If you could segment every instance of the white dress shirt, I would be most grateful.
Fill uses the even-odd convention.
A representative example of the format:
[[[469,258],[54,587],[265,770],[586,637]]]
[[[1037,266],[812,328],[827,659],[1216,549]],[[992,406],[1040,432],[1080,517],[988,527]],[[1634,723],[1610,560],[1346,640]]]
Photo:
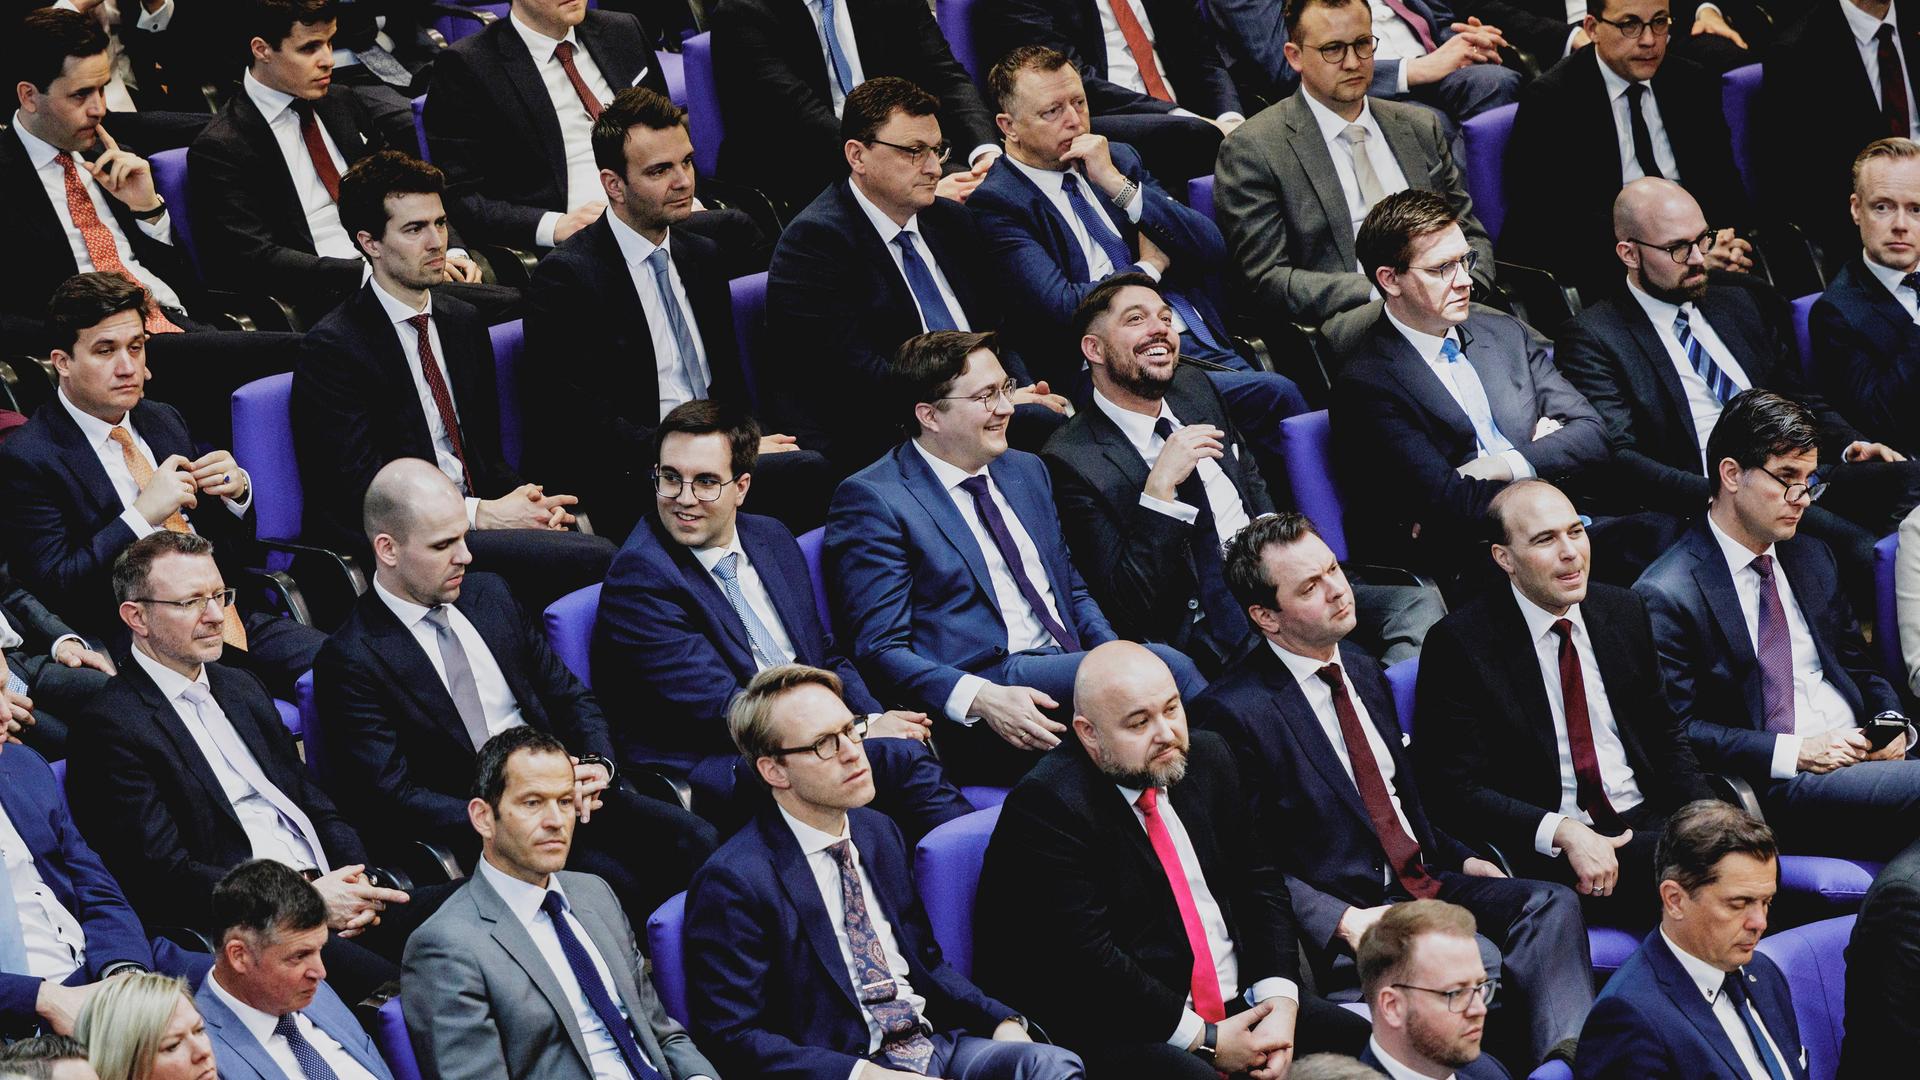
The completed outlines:
[[[1571,637],[1580,666],[1594,750],[1606,799],[1615,811],[1623,813],[1645,801],[1627,757],[1589,632],[1578,604],[1572,605],[1563,617],[1553,615],[1510,585],[1531,639],[1549,703],[1559,769],[1561,795],[1558,812],[1544,814],[1533,839],[1536,852],[1554,858],[1561,852],[1552,842],[1557,826],[1567,816],[1591,827],[1593,818],[1578,806],[1577,784],[1567,726],[1564,689],[1560,680],[1560,637],[1552,628],[1561,617],[1573,624]]]
[[[1350,780],[1354,780],[1354,770],[1333,700],[1332,690],[1317,674],[1329,662],[1292,653],[1269,641],[1268,645],[1296,680],[1342,768]],[[1395,762],[1342,662],[1341,677],[1386,788],[1396,816],[1409,838],[1417,836],[1403,808],[1397,792]],[[1387,866],[1383,880],[1390,883],[1395,881],[1393,868]]]
[[[1796,775],[1799,738],[1857,725],[1852,709],[1824,674],[1811,632],[1775,546],[1770,544],[1764,553],[1775,556],[1773,580],[1785,612],[1793,658],[1794,733],[1777,736],[1769,774],[1776,779],[1788,779]],[[1726,534],[1709,515],[1706,522],[1730,570],[1751,646],[1758,652],[1760,576],[1750,565],[1757,555]]]
[[[1447,340],[1453,340],[1460,351],[1460,363],[1472,364],[1456,332],[1451,330],[1444,336],[1435,336],[1416,330],[1400,320],[1389,310],[1385,310],[1386,317],[1414,349],[1463,413],[1468,412],[1456,378],[1456,367],[1442,358],[1441,352]],[[1534,478],[1534,468],[1514,444],[1498,452],[1498,456],[1507,464],[1515,480]],[[1476,431],[1477,459],[1495,452],[1479,442]],[[1486,380],[1481,380],[1484,397]],[[1511,443],[1514,438],[1502,430]],[[1491,402],[1489,397],[1488,408],[1491,419]]]
[[[566,999],[572,1004],[574,1019],[584,1038],[595,1080],[631,1080],[632,1075],[619,1046],[586,997],[561,946],[552,920],[543,907],[546,894],[554,891],[569,901],[562,916],[586,953],[616,1008],[631,1024],[633,1018],[612,977],[608,962],[578,918],[557,876],[550,876],[546,887],[537,886],[506,874],[484,858],[477,861],[478,872],[500,897],[535,944]],[[631,957],[620,957],[620,961],[631,964]],[[637,970],[632,973],[636,979],[643,977]]]
[[[1863,251],[1863,261],[1871,274],[1893,297],[1916,323],[1920,323],[1920,300],[1914,289],[1903,284],[1907,272],[1894,269],[1883,265],[1874,260],[1871,255]],[[1848,6],[1853,6],[1846,0],[1840,0]]]
[[[314,869],[324,873],[330,870],[323,847],[304,812],[271,783],[211,692],[204,666],[192,681],[135,648],[129,654],[153,681],[173,709],[203,757],[248,838],[253,857],[275,860],[300,871]],[[197,686],[208,694],[197,706],[190,696]]]
[[[823,11],[822,0],[804,0],[804,6],[813,24],[834,114],[838,117],[843,111],[846,91],[854,87],[841,88],[822,25]],[[846,63],[855,87],[866,81],[846,0],[836,0],[833,30],[837,44]]]
[[[554,51],[563,40],[574,45],[573,64],[594,98],[603,104],[611,102],[615,92],[574,30],[570,28],[564,38],[550,38],[524,23],[514,14],[508,16],[512,27],[526,45],[556,113],[562,140],[566,174],[566,204],[569,210],[605,198],[591,147],[592,121]],[[563,214],[551,211],[544,213],[536,227],[535,243],[542,247],[554,246],[556,228]]]
[[[794,662],[796,650],[761,578],[740,542],[737,531],[729,543],[692,551],[694,557],[711,575],[718,563],[729,553],[737,555],[735,563],[737,582],[744,600],[772,637],[771,643],[780,654],[774,661],[781,664]],[[713,581],[723,594],[727,591],[716,573]]]
[[[1123,0],[1096,0],[1094,5],[1100,18],[1107,62],[1107,80],[1139,94],[1148,94],[1143,74],[1121,31],[1112,5]],[[1164,62],[1157,56],[1157,37],[1142,0],[1124,0],[1129,6],[1152,50],[1151,60],[1169,97],[1177,101],[1179,92],[1173,87]],[[1244,119],[1240,112],[1228,111],[1216,118],[1222,122]],[[1175,108],[1175,114],[1190,116],[1198,115],[1184,108]]]
[[[1427,55],[1427,49],[1415,30],[1395,11],[1380,0],[1369,0],[1372,17],[1372,32],[1378,40],[1375,60],[1400,61],[1396,93],[1404,95],[1409,91],[1409,74],[1406,62]],[[1429,31],[1437,34],[1438,28],[1430,27]]]
[[[16,111],[11,119],[12,130],[19,139],[65,234],[78,273],[98,271],[69,212],[64,170],[56,158],[62,151],[32,134],[23,124],[20,112]],[[161,307],[183,310],[178,293],[154,272],[140,263],[112,208],[112,200],[88,172],[79,153],[72,153],[80,184],[89,194],[99,221],[111,233],[121,263],[152,295]],[[139,229],[150,238],[166,245],[172,245],[170,211],[163,210],[159,217],[151,221],[135,219]]]
[[[1848,0],[1834,0],[1839,4],[1860,53],[1862,63],[1876,103],[1882,100],[1879,64],[1879,43],[1876,36],[1882,25],[1892,26],[1895,31],[1892,40],[1903,78],[1902,93],[1906,97],[1909,122],[1909,137],[1920,138],[1920,109],[1917,109],[1911,86],[1906,84],[1906,61],[1899,26],[1895,0],[1889,0],[1884,17],[1876,19]]]
[[[1617,147],[1621,162],[1623,184],[1644,177],[1633,143],[1627,91],[1630,84],[1600,59],[1596,49],[1593,60],[1598,66],[1611,106]],[[1647,91],[1641,96],[1641,108],[1651,139],[1656,164],[1665,179],[1682,182],[1672,145],[1664,126],[1657,99],[1649,82],[1642,82]]]
[[[1346,199],[1351,228],[1356,235],[1369,207],[1362,199],[1354,171],[1351,147],[1341,135],[1349,125],[1357,124],[1368,131],[1369,137],[1363,144],[1384,196],[1405,190],[1409,184],[1368,102],[1363,98],[1360,115],[1350,122],[1331,111],[1309,94],[1303,97],[1325,143]]]
[[[242,1001],[223,986],[216,972],[208,975],[206,981],[213,995],[230,1010],[266,1052],[287,1078],[298,1078],[307,1075],[295,1057],[290,1044],[284,1036],[276,1033],[279,1017],[262,1011]],[[373,1080],[373,1075],[349,1054],[340,1043],[320,1028],[303,1012],[292,1013],[297,1031],[332,1070],[338,1080]]]
[[[469,525],[475,526],[479,499],[467,490],[465,471],[425,377],[420,354],[418,331],[407,321],[421,314],[429,315],[428,328],[429,345],[446,388],[456,423],[460,422],[459,409],[437,320],[432,317],[432,293],[428,290],[424,306],[417,310],[387,292],[376,279],[372,279],[372,292],[389,318],[400,343],[434,449],[435,464],[464,495]]]
[[[959,330],[972,330],[966,314],[933,252],[918,228],[917,214],[902,225],[897,225],[867,197],[856,178],[852,178],[849,183],[854,200],[874,227],[903,281],[907,281],[905,274],[904,255],[894,241],[896,236],[903,232],[911,234],[916,251],[927,268],[940,296]],[[923,330],[929,329],[917,296],[912,296]]]
[[[659,392],[658,407],[662,420],[676,406],[706,396],[707,385],[697,388],[689,385],[654,272],[647,261],[656,249],[667,250],[668,283],[693,343],[698,374],[710,385],[710,367],[700,330],[694,318],[692,306],[672,254],[670,230],[657,246],[610,211],[606,216],[645,315],[649,338],[652,344]]]
[[[27,971],[16,973],[60,982],[84,964],[86,956],[85,932],[77,920],[55,897],[38,870],[31,851],[6,812],[4,805],[0,805],[0,869],[6,877],[0,885],[10,888],[19,919],[27,961]]]
[[[1022,594],[996,543],[979,516],[972,496],[958,486],[973,474],[987,477],[989,495],[1000,510],[1028,578],[1044,604],[1064,628],[1068,621],[1060,617],[1061,605],[1053,593],[1036,545],[986,467],[970,474],[932,454],[916,440],[911,443],[931,469],[971,531],[972,538],[980,549],[992,583],[994,603],[1007,629],[1009,654],[1059,646]],[[963,674],[946,701],[945,713],[956,721],[970,726],[974,719],[965,712],[986,681],[977,675]]]
[[[1206,935],[1209,951],[1214,961],[1216,977],[1224,1001],[1242,993],[1236,952],[1219,903],[1210,890],[1191,839],[1163,787],[1156,803],[1157,812],[1168,832]],[[1298,985],[1285,977],[1269,976],[1244,989],[1245,1000],[1251,1005],[1277,996],[1298,1002]],[[1192,1045],[1203,1029],[1205,1021],[1194,1009],[1190,992],[1178,1024],[1165,1041],[1182,1049]],[[1137,803],[1145,790],[1115,784],[1115,789],[1128,805],[1143,831],[1147,830],[1146,814]]]
[[[301,131],[301,118],[293,106],[296,98],[262,83],[249,70],[243,76],[243,88],[265,119],[287,167],[318,257],[357,259],[361,257],[343,227],[335,202],[317,172]],[[347,172],[347,164],[332,136],[323,124],[316,122],[322,143],[338,175]]]
[[[1755,1080],[1765,1080],[1770,1074],[1758,1056],[1747,1028],[1731,999],[1722,992],[1727,973],[1681,949],[1662,929],[1661,938],[1706,1001],[1749,1076]],[[1776,1039],[1767,1028],[1763,1017],[1752,1006],[1749,994],[1749,1010],[1755,1026],[1763,1035],[1776,1061],[1790,1073],[1792,1059],[1783,1053]],[[1743,968],[1735,972],[1736,977],[1750,979]]]
[[[1379,1064],[1379,1068],[1391,1080],[1430,1080],[1426,1075],[1402,1064],[1382,1047],[1376,1037],[1370,1036],[1369,1045],[1375,1059]],[[1453,1080],[1458,1074],[1449,1072],[1443,1080]]]
[[[468,618],[453,604],[446,606],[449,625],[466,654],[485,715],[489,737],[523,724],[520,707],[489,647]],[[427,619],[430,609],[397,596],[375,576],[372,584],[375,592],[412,636],[427,656],[443,686],[447,684],[447,676],[436,629]]]
[[[133,508],[141,490],[128,467],[122,445],[110,437],[110,433],[117,425],[128,430],[135,451],[153,468],[158,463],[151,449],[127,415],[116,425],[100,420],[76,407],[62,390],[56,390],[56,397],[80,429],[85,440],[92,446],[124,509],[119,517],[138,539],[159,530]],[[234,516],[244,516],[250,506],[252,487],[244,469],[239,469],[240,474],[248,480],[245,499],[223,498],[222,502]],[[179,511],[192,530],[192,515],[197,511],[184,508]]]
[[[1250,519],[1232,481],[1213,459],[1202,457],[1195,468],[1202,481],[1218,542],[1223,547]],[[1111,419],[1151,470],[1166,443],[1154,430],[1159,418],[1167,418],[1175,430],[1184,426],[1162,400],[1157,416],[1148,416],[1121,408],[1096,389],[1093,393],[1095,405]],[[1198,520],[1198,509],[1182,501],[1167,501],[1156,498],[1143,491],[1139,501],[1141,506],[1191,524]],[[1238,458],[1238,446],[1228,442],[1232,453]]]
[[[1702,471],[1707,471],[1705,455],[1709,437],[1720,416],[1722,405],[1703,378],[1693,367],[1673,330],[1673,322],[1683,308],[1689,314],[1689,332],[1740,391],[1750,389],[1753,384],[1745,370],[1717,334],[1701,310],[1693,303],[1677,305],[1649,296],[1629,277],[1629,293],[1647,315],[1672,364],[1686,395],[1689,413],[1701,452]],[[1665,253],[1648,251],[1644,256],[1665,259]]]

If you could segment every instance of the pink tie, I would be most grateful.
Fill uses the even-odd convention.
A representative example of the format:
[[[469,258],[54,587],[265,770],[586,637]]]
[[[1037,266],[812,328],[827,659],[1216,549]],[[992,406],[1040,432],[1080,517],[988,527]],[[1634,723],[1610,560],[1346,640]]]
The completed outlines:
[[[1383,2],[1413,30],[1421,41],[1427,53],[1433,52],[1437,45],[1427,21],[1412,11],[1403,0],[1383,0]]]
[[[1195,1012],[1209,1023],[1220,1023],[1225,1017],[1222,993],[1208,939],[1190,888],[1187,875],[1169,832],[1158,810],[1158,788],[1149,787],[1138,797],[1137,804],[1144,818],[1150,843],[1163,868],[1178,908],[1193,957],[1191,989]]]

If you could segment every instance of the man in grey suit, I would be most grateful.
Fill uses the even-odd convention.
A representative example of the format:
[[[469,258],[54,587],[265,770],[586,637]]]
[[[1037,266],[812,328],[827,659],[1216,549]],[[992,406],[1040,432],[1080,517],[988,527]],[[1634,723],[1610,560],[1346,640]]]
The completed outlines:
[[[649,966],[610,886],[594,875],[563,871],[578,813],[573,764],[563,743],[530,726],[520,726],[493,737],[481,748],[469,818],[484,846],[473,876],[408,940],[402,984],[405,1018],[423,1074],[448,1080],[598,1080],[612,1076],[640,1080],[717,1080],[718,1076],[681,1026],[666,1014],[648,980]]]
[[[1373,71],[1372,15],[1367,4],[1351,0],[1300,0],[1288,5],[1286,60],[1300,76],[1300,90],[1247,121],[1223,142],[1216,164],[1215,213],[1258,308],[1282,314],[1293,322],[1319,327],[1336,354],[1344,355],[1358,343],[1381,312],[1378,294],[1360,267],[1353,240],[1367,211],[1384,197],[1412,186],[1444,195],[1477,259],[1473,281],[1491,285],[1494,263],[1490,239],[1472,213],[1472,204],[1436,114],[1419,106],[1367,97]]]

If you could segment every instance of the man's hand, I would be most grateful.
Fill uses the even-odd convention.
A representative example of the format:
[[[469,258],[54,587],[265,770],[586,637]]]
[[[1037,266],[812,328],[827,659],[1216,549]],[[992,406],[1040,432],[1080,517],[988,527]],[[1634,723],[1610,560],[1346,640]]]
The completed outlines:
[[[1554,417],[1544,416],[1539,419],[1532,435],[1532,441],[1537,441],[1557,431],[1561,430],[1564,425]]]
[[[1023,750],[1047,750],[1059,744],[1059,735],[1068,728],[1048,718],[1041,710],[1058,708],[1058,703],[1040,689],[1023,686],[1004,686],[988,683],[978,691],[967,711],[968,715],[977,716],[1011,745]]]
[[[194,477],[192,464],[182,455],[174,454],[162,461],[136,497],[133,508],[148,524],[157,528],[170,516],[181,509],[196,507],[198,485]]]
[[[1069,412],[1070,404],[1065,396],[1052,393],[1046,380],[1039,380],[1030,386],[1017,388],[1012,395],[1012,404],[1016,406],[1027,404],[1041,405],[1058,414],[1065,415]]]
[[[1088,131],[1074,138],[1066,152],[1060,156],[1064,165],[1080,164],[1085,171],[1085,179],[1111,199],[1115,198],[1129,180],[1112,162],[1108,138]]]
[[[1336,929],[1336,936],[1345,943],[1350,951],[1356,950],[1361,937],[1389,910],[1387,904],[1365,909],[1350,907],[1343,913]]]
[[[1716,7],[1703,7],[1696,12],[1691,34],[1695,36],[1709,34],[1726,38],[1744,51],[1748,48],[1746,41],[1725,19],[1722,13]]]
[[[926,713],[896,709],[877,714],[871,719],[868,734],[868,738],[908,738],[924,743],[931,738],[931,719]]]
[[[936,196],[949,199],[964,204],[975,189],[984,178],[984,174],[977,175],[970,170],[950,173],[945,175],[936,183],[935,190]]]
[[[3,657],[0,657],[0,747],[9,742],[18,743],[18,733],[36,722],[32,713],[33,703],[31,697],[4,689],[9,673]]]
[[[574,764],[576,807],[579,820],[583,824],[589,822],[592,812],[604,805],[600,795],[610,784],[611,778],[605,766],[598,763],[582,764],[577,757],[572,759]]]
[[[326,903],[329,927],[342,937],[354,937],[380,922],[380,914],[388,903],[404,903],[409,901],[408,893],[374,886],[367,880],[363,865],[356,864],[338,868],[314,880],[312,884]]]
[[[1136,261],[1140,264],[1152,267],[1158,275],[1164,276],[1170,267],[1170,257],[1143,231],[1137,234],[1139,257]]]
[[[248,488],[247,478],[227,450],[214,450],[186,465],[199,492],[213,497],[244,501]]]
[[[1456,471],[1460,476],[1467,478],[1501,481],[1510,481],[1514,478],[1511,469],[1501,455],[1488,454],[1458,467]]]
[[[1498,31],[1485,27],[1464,27],[1456,22],[1457,33],[1432,52],[1420,57],[1405,61],[1409,87],[1437,82],[1454,71],[1480,63],[1500,63],[1497,49],[1506,42]]]
[[[1192,475],[1202,458],[1221,459],[1225,453],[1225,432],[1211,424],[1197,423],[1178,428],[1168,437],[1149,474],[1144,487],[1144,494],[1169,503],[1178,499],[1177,487]]]
[[[77,639],[69,638],[60,642],[52,652],[52,659],[70,668],[89,667],[109,675],[116,675],[117,671],[110,658],[104,654],[90,648]],[[0,661],[0,682],[5,682],[5,664]]]
[[[1850,462],[1872,461],[1895,462],[1906,461],[1905,456],[1882,443],[1861,440],[1850,443],[1843,453],[1843,461]]]
[[[1507,876],[1498,865],[1488,860],[1476,857],[1470,857],[1462,861],[1461,872],[1469,876],[1488,878],[1503,878]]]
[[[1269,1054],[1282,1048],[1283,1042],[1272,1033],[1258,1030],[1258,1026],[1272,1014],[1280,1002],[1276,999],[1269,999],[1216,1024],[1217,1042],[1213,1063],[1220,1072],[1231,1076],[1264,1066]]]
[[[65,1036],[72,1035],[78,1014],[100,983],[91,983],[78,986],[66,986],[51,980],[42,981],[35,1003],[36,1013],[54,1033]]]
[[[100,138],[106,149],[95,161],[79,161],[107,193],[137,214],[149,213],[163,204],[155,188],[149,164],[146,160],[120,147],[105,127],[98,128]]]
[[[1903,733],[1898,735],[1882,749],[1870,753],[1865,760],[1871,761],[1894,760],[1900,760],[1904,757],[1907,746],[1907,736]]]
[[[995,1028],[991,1036],[993,1041],[1022,1042],[1032,1042],[1031,1037],[1027,1030],[1018,1022],[1011,1017],[1000,1022]]]
[[[1802,737],[1795,765],[1799,771],[1823,774],[1864,760],[1871,751],[1871,745],[1862,731],[1855,729],[1838,729],[1825,733]]]
[[[454,283],[479,283],[483,277],[479,265],[469,257],[448,254],[444,261],[444,281]]]
[[[1734,228],[1723,228],[1717,233],[1713,246],[1702,253],[1708,268],[1738,272],[1749,272],[1753,266],[1751,255],[1752,247],[1750,242],[1738,236]]]
[[[761,436],[758,454],[762,455],[795,451],[799,449],[796,437],[783,434],[770,434]]]
[[[476,511],[476,527],[483,530],[515,528],[560,530],[574,522],[574,517],[564,509],[577,503],[577,497],[569,495],[545,495],[541,486],[528,483],[498,499],[482,501]]]
[[[1276,1046],[1268,1051],[1264,1065],[1250,1070],[1252,1080],[1284,1080],[1289,1071],[1293,1058],[1298,1002],[1284,998],[1273,998],[1268,1001],[1274,1007],[1268,1016],[1254,1026],[1253,1035]]]
[[[1564,853],[1576,878],[1576,891],[1583,894],[1601,896],[1609,895],[1617,887],[1619,875],[1617,851],[1632,839],[1632,830],[1627,830],[1617,837],[1606,837],[1571,817],[1563,819],[1554,832],[1552,843]]]
[[[581,229],[599,219],[606,208],[606,203],[601,200],[595,200],[581,205],[565,214],[556,224],[554,232],[555,244],[562,242]]]

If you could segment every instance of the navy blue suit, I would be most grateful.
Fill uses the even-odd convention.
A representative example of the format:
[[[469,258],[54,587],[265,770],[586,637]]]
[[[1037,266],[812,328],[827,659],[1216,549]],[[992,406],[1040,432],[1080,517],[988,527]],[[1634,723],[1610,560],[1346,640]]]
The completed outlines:
[[[1831,404],[1869,439],[1884,442],[1906,453],[1920,448],[1911,420],[1920,410],[1920,326],[1865,265],[1864,256],[1857,253],[1842,267],[1813,306],[1809,320],[1815,379]]]
[[[298,1077],[289,1077],[268,1053],[265,1047],[206,982],[202,984],[194,999],[212,1041],[220,1076],[229,1080],[302,1080]],[[378,1080],[393,1080],[393,1075],[369,1035],[333,988],[321,982],[311,1003],[301,1010],[319,1030],[339,1043],[346,1054]]]
[[[1574,1074],[1580,1080],[1660,1080],[1751,1080],[1719,1020],[1695,983],[1656,930],[1607,982],[1581,1032]],[[1770,958],[1757,952],[1744,968],[1747,993],[1766,1032],[1779,1047],[1788,1077],[1800,1080],[1808,1076],[1802,1044],[1785,977]],[[1676,1022],[1676,1012],[1688,1022]]]

